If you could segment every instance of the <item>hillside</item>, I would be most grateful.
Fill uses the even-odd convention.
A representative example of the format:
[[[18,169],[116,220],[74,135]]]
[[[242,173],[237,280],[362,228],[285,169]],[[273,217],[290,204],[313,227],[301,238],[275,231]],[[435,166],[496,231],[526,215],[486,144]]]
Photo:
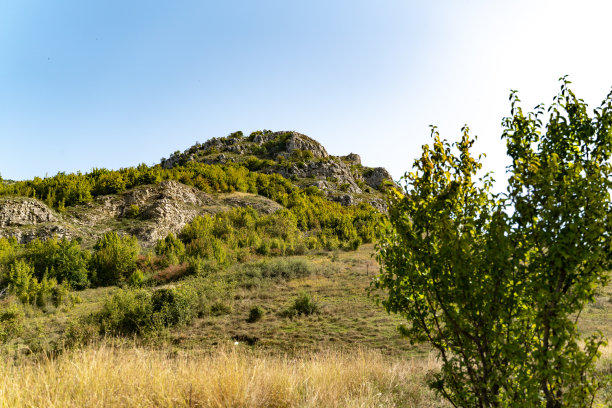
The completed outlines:
[[[385,211],[383,190],[392,180],[385,168],[369,168],[361,165],[359,156],[355,153],[340,157],[330,156],[322,145],[307,136],[294,132],[276,132],[262,131],[243,137],[240,131],[224,138],[214,138],[203,144],[196,144],[182,153],[176,152],[156,166],[143,166],[117,170],[95,169],[85,174],[59,174],[53,177],[0,184],[0,237],[14,237],[23,244],[38,238],[77,238],[90,245],[106,232],[113,230],[123,234],[135,235],[143,246],[150,247],[169,233],[177,233],[197,216],[212,215],[236,207],[254,207],[258,212],[269,213],[284,207],[290,208],[301,205],[292,198],[302,195],[316,201],[320,198],[356,209],[359,203],[367,204],[379,211]],[[309,213],[309,223],[314,225],[313,214]],[[335,208],[332,212],[347,213]],[[301,224],[303,230],[310,228]]]
[[[298,348],[369,345],[394,353],[412,350],[394,331],[396,319],[387,317],[382,310],[373,311],[365,290],[377,267],[370,258],[383,204],[385,182],[390,180],[385,170],[361,167],[358,156],[332,157],[319,143],[297,132],[256,132],[247,138],[236,134],[197,145],[154,166],[140,166],[117,170],[95,169],[85,174],[64,174],[0,185],[0,348],[53,351],[66,345],[86,344],[108,336],[138,338],[148,343],[152,338],[181,347],[211,347],[231,340],[266,349],[287,351]],[[381,337],[394,338],[393,342],[385,345]],[[356,324],[361,318],[368,327]]]
[[[90,202],[69,207],[60,212],[33,198],[15,197],[0,198],[0,237],[15,237],[20,243],[27,243],[37,238],[46,239],[54,237],[71,239],[78,238],[84,242],[85,246],[91,246],[106,232],[115,231],[123,235],[135,235],[143,246],[150,247],[170,233],[178,234],[183,227],[197,216],[212,215],[235,208],[249,206],[264,214],[270,214],[283,207],[274,201],[259,195],[239,192],[208,194],[173,180],[167,180],[155,185],[139,186],[121,193],[96,197]]]

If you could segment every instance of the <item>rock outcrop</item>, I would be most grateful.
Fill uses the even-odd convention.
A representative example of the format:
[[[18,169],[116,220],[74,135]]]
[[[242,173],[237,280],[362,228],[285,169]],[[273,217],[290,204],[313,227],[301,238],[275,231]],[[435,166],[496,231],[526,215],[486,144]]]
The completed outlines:
[[[74,232],[72,228],[63,221],[62,217],[44,203],[32,198],[11,197],[0,199],[0,237],[13,237],[21,243],[27,243],[37,238],[46,239],[54,236],[70,238],[74,236]]]
[[[0,201],[0,237],[13,237],[23,244],[37,238],[46,239],[55,236],[61,239],[79,237],[90,246],[106,232],[113,230],[122,233],[135,235],[143,246],[148,247],[154,245],[158,239],[164,238],[170,232],[178,234],[184,226],[197,216],[210,215],[236,207],[250,206],[261,213],[269,214],[283,207],[265,197],[244,193],[221,194],[213,196],[175,181],[168,180],[156,185],[141,186],[117,195],[100,196],[88,203],[67,208],[66,213],[58,214],[39,200],[28,198],[5,198]]]
[[[39,237],[46,238],[54,236],[61,238],[81,237],[87,245],[96,241],[101,235],[110,230],[136,235],[143,246],[150,246],[171,232],[177,233],[197,216],[225,211],[233,207],[251,206],[261,213],[271,213],[281,208],[276,202],[260,196],[243,193],[221,194],[211,195],[176,181],[164,181],[156,185],[141,186],[117,195],[100,196],[88,203],[67,208],[64,213],[57,213],[42,202],[32,198],[0,198],[0,236],[13,236],[23,243]],[[298,132],[280,132],[262,131],[253,133],[247,138],[240,131],[223,138],[213,138],[202,144],[198,143],[182,153],[177,151],[161,163],[164,169],[194,161],[212,164],[238,163],[258,172],[280,174],[301,188],[315,187],[322,191],[328,199],[346,206],[355,205],[365,201],[381,211],[386,211],[382,193],[384,183],[391,180],[390,174],[382,167],[371,168],[362,165],[360,156],[354,153],[343,156],[331,156],[319,142]]]
[[[392,177],[386,169],[381,167],[372,168],[365,172],[364,172],[363,176],[366,183],[373,188],[378,189],[382,186],[384,182],[388,181],[392,181]]]
[[[54,212],[43,203],[35,199],[25,198],[5,198],[0,201],[0,227],[21,226],[57,222],[58,219]]]

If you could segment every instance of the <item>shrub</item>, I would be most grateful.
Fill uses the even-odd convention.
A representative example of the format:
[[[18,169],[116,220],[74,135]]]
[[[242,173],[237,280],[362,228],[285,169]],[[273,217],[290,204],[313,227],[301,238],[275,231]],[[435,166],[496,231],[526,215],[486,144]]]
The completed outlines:
[[[188,286],[177,288],[164,288],[156,290],[152,294],[143,289],[119,289],[113,296],[108,299],[99,313],[93,315],[93,320],[98,322],[101,334],[142,335],[156,332],[165,328],[189,323],[196,314],[198,303],[198,296],[195,288]]]
[[[186,286],[179,288],[164,288],[156,290],[152,295],[151,300],[152,304],[153,318],[155,325],[159,326],[168,327],[185,324],[191,321],[194,316],[194,307],[196,303],[196,295],[192,288]]]
[[[261,320],[265,313],[264,309],[259,306],[255,306],[250,309],[249,313],[249,317],[247,318],[247,322],[249,323],[253,323],[258,321]]]
[[[23,310],[18,305],[14,303],[7,304],[7,301],[0,303],[0,343],[6,342],[20,335],[23,330],[23,324],[25,317]]]
[[[129,277],[127,281],[128,285],[132,287],[140,287],[144,284],[145,278],[144,274],[140,269],[136,269]]]
[[[210,217],[196,217],[193,221],[185,226],[181,232],[179,237],[183,241],[188,244],[195,240],[199,238],[207,238],[211,236],[213,225],[213,219]]]
[[[41,280],[45,274],[51,279],[55,278],[60,283],[67,282],[72,287],[76,289],[83,289],[89,285],[89,278],[88,265],[91,257],[89,251],[82,250],[80,244],[77,240],[57,239],[56,237],[42,241],[37,239],[29,243],[25,246],[25,258],[34,268],[34,276]]]
[[[314,299],[312,295],[306,292],[301,292],[294,300],[290,307],[281,314],[286,317],[292,317],[302,315],[311,315],[319,312],[319,306]]]
[[[197,257],[189,257],[187,261],[187,269],[186,274],[190,275],[205,276],[216,273],[221,269],[218,263],[213,260],[208,260]]]
[[[99,324],[101,334],[141,335],[149,331],[153,328],[152,314],[153,310],[150,293],[143,289],[133,289],[127,290],[119,289],[112,297],[105,302],[102,309],[95,317]]]
[[[157,271],[153,276],[154,280],[161,283],[174,281],[179,279],[190,273],[190,269],[187,263],[175,265],[170,265],[161,270]]]
[[[183,258],[185,254],[185,247],[183,243],[176,237],[171,232],[163,239],[157,241],[155,248],[155,252],[158,256],[162,256],[161,264],[165,267],[171,265],[178,265]]]
[[[48,297],[51,295],[51,291],[57,284],[55,279],[48,279],[46,275],[39,281],[34,275],[34,268],[26,262],[22,260],[17,260],[9,267],[8,278],[9,290],[16,295],[24,303],[35,304],[39,306],[44,306]]]
[[[130,218],[138,218],[138,217],[140,214],[140,208],[138,205],[134,204],[132,204],[125,212],[125,217]]]
[[[308,276],[312,274],[313,268],[308,262],[302,259],[273,259],[269,260],[263,260],[258,262],[242,265],[239,270],[242,273],[246,276],[252,278],[289,280]]]
[[[132,236],[121,237],[115,232],[108,232],[94,246],[95,251],[91,260],[91,266],[96,275],[96,280],[99,285],[114,285],[125,281],[136,269],[138,256],[140,251],[140,247],[136,238]]]
[[[58,307],[63,304],[66,300],[70,299],[70,288],[65,281],[61,284],[55,285],[51,290],[51,297],[54,307]]]

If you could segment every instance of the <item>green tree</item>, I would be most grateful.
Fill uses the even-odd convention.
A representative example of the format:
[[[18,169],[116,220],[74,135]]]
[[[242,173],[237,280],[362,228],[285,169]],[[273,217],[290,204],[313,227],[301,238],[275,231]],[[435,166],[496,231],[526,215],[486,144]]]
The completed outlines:
[[[58,239],[55,237],[43,241],[38,239],[30,242],[26,246],[25,257],[34,268],[36,278],[41,279],[46,273],[51,278],[56,278],[59,283],[66,282],[72,287],[76,289],[82,289],[88,286],[88,272],[87,268],[89,263],[90,253],[86,250],[82,250],[80,245],[77,240]]]
[[[543,124],[544,107],[539,105],[534,113],[523,114],[515,93],[511,95],[511,116],[504,119],[504,137],[511,160],[508,193],[499,196],[491,192],[492,180],[489,175],[476,179],[481,163],[469,153],[473,142],[466,129],[455,150],[433,130],[433,147],[424,146],[422,157],[414,163],[414,172],[406,174],[404,192],[390,192],[387,228],[377,248],[382,271],[373,284],[373,294],[383,290],[383,305],[387,311],[402,314],[409,323],[401,330],[414,341],[427,341],[438,350],[442,363],[441,371],[431,378],[430,384],[456,407],[490,407],[521,406],[553,408],[591,406],[600,383],[593,373],[599,347],[604,343],[600,333],[583,338],[576,328],[577,317],[586,304],[593,301],[595,290],[607,281],[612,261],[611,253],[612,209],[610,194],[612,168],[609,162],[612,149],[612,92],[590,118],[585,104],[568,89],[568,82],[563,78],[561,91],[549,109],[548,124]]]

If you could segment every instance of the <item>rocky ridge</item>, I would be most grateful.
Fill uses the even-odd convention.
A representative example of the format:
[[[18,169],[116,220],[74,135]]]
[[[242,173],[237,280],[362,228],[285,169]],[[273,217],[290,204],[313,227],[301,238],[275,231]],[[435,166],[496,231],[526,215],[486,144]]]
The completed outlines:
[[[202,144],[197,143],[183,152],[177,151],[167,159],[162,159],[161,164],[165,169],[191,161],[197,161],[211,164],[240,163],[252,170],[269,174],[278,173],[303,188],[313,186],[323,191],[329,199],[340,202],[344,205],[354,205],[362,201],[368,202],[380,210],[385,209],[381,191],[387,183],[393,183],[391,175],[382,167],[375,168],[363,166],[359,155],[352,153],[345,156],[337,156],[329,155],[325,148],[317,141],[303,134],[292,131],[273,132],[269,131],[257,131],[246,137],[240,131],[223,138],[213,138]]]

